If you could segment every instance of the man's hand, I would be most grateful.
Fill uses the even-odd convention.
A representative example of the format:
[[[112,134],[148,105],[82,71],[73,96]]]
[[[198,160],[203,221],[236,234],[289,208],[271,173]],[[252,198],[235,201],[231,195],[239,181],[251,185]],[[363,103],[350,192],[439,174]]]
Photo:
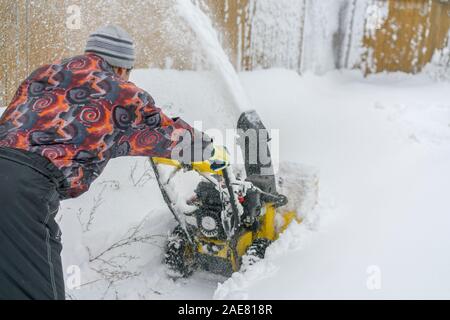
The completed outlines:
[[[230,166],[230,163],[229,154],[226,148],[224,147],[216,147],[218,146],[214,147],[214,151],[212,156],[209,160],[210,166],[212,171],[218,172],[221,171]]]

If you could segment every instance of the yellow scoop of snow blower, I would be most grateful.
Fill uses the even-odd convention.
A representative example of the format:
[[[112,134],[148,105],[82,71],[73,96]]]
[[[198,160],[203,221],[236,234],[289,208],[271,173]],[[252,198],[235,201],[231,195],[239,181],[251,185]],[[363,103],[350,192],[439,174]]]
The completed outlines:
[[[164,165],[179,168],[187,167],[192,170],[201,173],[224,175],[222,171],[226,168],[230,166],[229,154],[226,148],[222,146],[215,146],[214,149],[213,156],[209,159],[205,161],[199,162],[194,162],[189,165],[184,165],[180,162],[176,160],[161,158],[153,158],[153,163],[160,165]]]

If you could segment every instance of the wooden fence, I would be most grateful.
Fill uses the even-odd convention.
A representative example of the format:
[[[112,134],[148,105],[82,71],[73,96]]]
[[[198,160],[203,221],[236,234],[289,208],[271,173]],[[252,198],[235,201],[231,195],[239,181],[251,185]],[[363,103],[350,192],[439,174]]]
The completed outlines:
[[[409,73],[419,73],[425,65],[430,62],[436,50],[448,46],[448,41],[450,25],[450,1],[426,0],[402,0],[400,1],[389,1],[389,14],[386,20],[372,33],[367,30],[364,40],[364,45],[367,49],[363,59],[362,67],[368,73],[388,71],[401,71]]]
[[[360,63],[353,65],[336,63],[337,67],[359,67],[367,73],[390,71],[419,72],[431,59],[436,50],[448,46],[448,37],[450,25],[450,3],[438,0],[193,0],[212,18],[224,47],[235,67],[239,70],[275,66],[301,70],[302,54],[309,44],[304,41],[305,20],[309,20],[307,7],[318,1],[342,1],[348,8],[350,16],[345,20],[344,32],[353,32],[351,24],[356,20],[353,15],[361,15],[360,11],[352,10],[352,4],[367,2],[369,6],[388,6],[389,14],[375,21],[376,28],[369,24],[360,41],[363,48]],[[0,0],[0,106],[7,104],[20,81],[38,66],[63,57],[81,53],[88,34],[96,28],[107,23],[117,23],[125,26],[136,40],[138,49],[137,67],[164,67],[182,69],[195,68],[201,49],[191,45],[196,42],[188,28],[173,11],[173,0],[92,0]],[[260,8],[263,1],[276,3],[275,8],[283,21],[289,20],[289,28],[297,32],[291,37],[286,33],[286,24],[278,24],[276,20],[269,24],[257,14],[257,1]],[[341,36],[333,36],[333,41],[344,41],[351,35],[345,34]],[[362,14],[371,13],[366,10]],[[348,52],[340,56],[348,56]]]

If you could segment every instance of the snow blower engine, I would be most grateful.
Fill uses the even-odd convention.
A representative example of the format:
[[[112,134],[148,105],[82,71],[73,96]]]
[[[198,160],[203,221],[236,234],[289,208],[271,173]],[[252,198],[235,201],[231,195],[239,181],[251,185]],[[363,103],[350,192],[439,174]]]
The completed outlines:
[[[239,120],[238,125],[240,136],[239,142],[244,154],[246,180],[237,179],[228,160],[228,153],[224,148],[216,147],[213,160],[185,165],[173,160],[152,157],[151,162],[163,196],[178,225],[169,237],[165,254],[165,260],[170,276],[176,278],[185,278],[191,276],[195,270],[199,269],[229,277],[240,270],[245,260],[248,265],[265,258],[266,250],[294,220],[301,221],[295,212],[283,212],[282,208],[288,203],[287,198],[277,192],[276,181],[270,155],[268,134],[263,140],[259,132],[268,132],[255,111],[243,113]],[[193,171],[201,175],[201,181],[196,188],[194,197],[188,201],[187,206],[195,210],[184,210],[177,203],[177,196],[170,184],[174,176],[181,171]],[[260,160],[260,150],[267,150],[268,159]],[[256,149],[252,147],[251,137],[256,137]],[[169,167],[173,169],[168,174],[162,171]],[[253,134],[249,134],[251,129]]]

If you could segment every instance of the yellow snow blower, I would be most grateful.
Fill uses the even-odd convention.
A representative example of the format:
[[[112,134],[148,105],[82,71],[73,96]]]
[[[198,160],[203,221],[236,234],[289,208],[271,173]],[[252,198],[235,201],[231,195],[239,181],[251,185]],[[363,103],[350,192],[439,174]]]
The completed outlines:
[[[243,256],[247,257],[247,263],[251,264],[265,257],[266,250],[293,221],[302,222],[295,212],[282,209],[289,203],[286,197],[278,193],[272,166],[268,144],[269,139],[261,139],[261,132],[267,132],[258,115],[254,112],[243,113],[239,121],[240,144],[244,154],[246,179],[237,179],[229,163],[228,154],[225,148],[216,147],[213,160],[185,165],[173,160],[157,158],[152,158],[151,162],[163,196],[178,225],[170,236],[166,247],[165,260],[170,276],[175,278],[188,277],[196,270],[200,269],[225,276],[229,276],[240,270],[243,263]],[[185,211],[177,205],[175,188],[171,187],[171,180],[179,171],[193,171],[201,175],[201,181],[196,188],[194,197],[188,201],[188,205],[195,209]],[[267,150],[270,159],[263,164],[259,156],[254,157],[256,161],[250,161],[251,136],[257,137],[257,150]],[[256,130],[256,135],[247,134],[252,130]],[[171,167],[169,174],[161,173]]]

